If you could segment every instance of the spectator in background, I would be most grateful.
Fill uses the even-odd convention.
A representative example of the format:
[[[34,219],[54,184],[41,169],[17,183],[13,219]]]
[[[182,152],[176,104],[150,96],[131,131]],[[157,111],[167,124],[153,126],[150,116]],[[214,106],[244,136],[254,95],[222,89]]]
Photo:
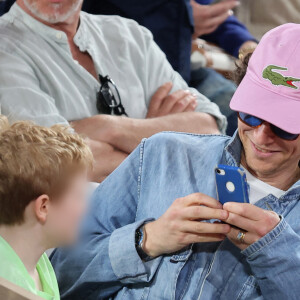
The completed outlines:
[[[154,34],[154,39],[166,55],[173,68],[178,71],[187,82],[201,93],[220,106],[221,112],[227,116],[229,125],[227,133],[231,135],[235,131],[237,124],[236,114],[231,111],[229,107],[229,102],[236,88],[235,84],[231,81],[226,79],[215,71],[208,68],[203,68],[191,72],[190,64],[191,46],[192,37],[194,38],[201,37],[208,41],[216,44],[232,55],[238,58],[239,52],[245,52],[249,48],[253,48],[256,44],[255,40],[245,27],[232,15],[232,10],[240,3],[234,0],[224,1],[217,4],[212,4],[214,0],[177,0],[173,1],[157,0],[103,0],[99,1],[95,0],[85,0],[83,6],[83,10],[95,14],[115,14],[136,20],[140,24],[148,28]]]
[[[161,131],[170,130],[197,133],[216,133],[225,131],[226,121],[216,104],[212,103],[195,89],[190,88],[178,73],[174,71],[162,52],[153,40],[150,32],[133,21],[115,16],[96,16],[81,12],[82,0],[68,0],[57,3],[50,0],[18,0],[6,15],[0,17],[0,101],[2,112],[13,120],[33,120],[37,123],[47,126],[59,123],[67,124],[71,122],[76,132],[83,134],[87,137],[95,158],[95,165],[91,181],[101,181],[115,169],[140,142],[144,138]],[[115,81],[116,85],[106,76],[108,75]]]
[[[16,0],[0,0],[0,16],[1,16],[5,13],[9,11],[10,8]]]
[[[191,39],[201,37],[208,41],[216,44],[233,56],[238,57],[239,53],[243,56],[248,50],[252,50],[256,45],[256,41],[246,28],[232,14],[232,9],[240,3],[235,0],[226,1],[216,4],[212,4],[214,0],[181,0],[169,1],[157,0],[153,1],[143,0],[85,0],[83,4],[83,10],[90,13],[97,14],[118,15],[136,20],[140,24],[148,28],[154,34],[154,39],[166,55],[173,68],[178,71],[190,86],[194,87],[201,93],[217,104],[221,108],[221,112],[227,117],[228,123],[227,134],[232,135],[236,128],[237,124],[236,114],[231,111],[229,107],[229,102],[236,88],[235,84],[231,81],[226,79],[215,71],[208,68],[203,68],[192,71],[190,67]],[[6,12],[15,0],[4,0],[4,7]]]

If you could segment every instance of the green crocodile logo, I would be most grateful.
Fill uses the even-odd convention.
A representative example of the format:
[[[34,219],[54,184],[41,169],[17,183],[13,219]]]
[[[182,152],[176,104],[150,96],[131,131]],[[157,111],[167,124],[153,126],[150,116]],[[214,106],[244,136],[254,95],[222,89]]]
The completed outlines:
[[[264,78],[271,81],[272,84],[277,86],[280,85],[295,89],[297,89],[299,88],[292,83],[295,82],[300,81],[300,79],[298,78],[290,77],[286,77],[275,71],[272,70],[278,70],[287,71],[288,69],[274,65],[270,65],[266,67],[263,72],[263,78]]]

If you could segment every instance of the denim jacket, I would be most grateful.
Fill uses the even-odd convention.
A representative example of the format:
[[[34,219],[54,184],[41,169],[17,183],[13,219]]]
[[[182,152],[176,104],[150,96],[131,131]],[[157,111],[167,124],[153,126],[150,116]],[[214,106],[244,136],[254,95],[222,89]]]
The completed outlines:
[[[258,299],[287,300],[300,299],[300,180],[296,183],[279,199],[270,194],[255,204],[264,209],[272,209],[281,216],[281,221],[274,229],[262,238],[242,251],[227,239],[222,242],[201,243],[193,245],[171,255],[162,256],[148,262],[142,262],[135,249],[135,230],[144,223],[158,218],[168,209],[175,199],[197,192],[203,193],[216,198],[214,171],[215,166],[220,163],[234,166],[239,165],[242,146],[237,133],[232,139],[226,136],[194,135],[168,132],[159,134],[145,140],[115,172],[105,180],[95,192],[91,201],[91,210],[83,224],[81,241],[72,249],[59,249],[53,254],[52,260],[58,279],[61,291],[62,299],[96,300],[100,299],[131,300],[209,300]]]

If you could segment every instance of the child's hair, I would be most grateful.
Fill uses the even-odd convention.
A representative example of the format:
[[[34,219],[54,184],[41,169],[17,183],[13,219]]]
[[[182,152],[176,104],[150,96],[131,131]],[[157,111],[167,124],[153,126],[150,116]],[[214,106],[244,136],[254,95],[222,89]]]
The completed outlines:
[[[6,117],[0,115],[0,224],[11,225],[24,223],[24,212],[27,205],[41,195],[45,194],[52,198],[61,194],[68,182],[70,175],[77,171],[91,168],[93,160],[92,154],[89,148],[80,136],[72,132],[69,127],[61,125],[56,125],[50,128],[42,127],[26,121],[17,122],[10,125]]]

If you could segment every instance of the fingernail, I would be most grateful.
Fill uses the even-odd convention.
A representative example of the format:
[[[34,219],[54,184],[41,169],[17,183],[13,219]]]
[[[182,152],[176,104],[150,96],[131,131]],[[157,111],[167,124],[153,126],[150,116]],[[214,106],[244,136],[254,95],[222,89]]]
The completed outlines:
[[[191,93],[188,89],[184,91],[186,94],[191,94]]]
[[[228,15],[231,16],[234,14],[233,10],[228,10]]]

